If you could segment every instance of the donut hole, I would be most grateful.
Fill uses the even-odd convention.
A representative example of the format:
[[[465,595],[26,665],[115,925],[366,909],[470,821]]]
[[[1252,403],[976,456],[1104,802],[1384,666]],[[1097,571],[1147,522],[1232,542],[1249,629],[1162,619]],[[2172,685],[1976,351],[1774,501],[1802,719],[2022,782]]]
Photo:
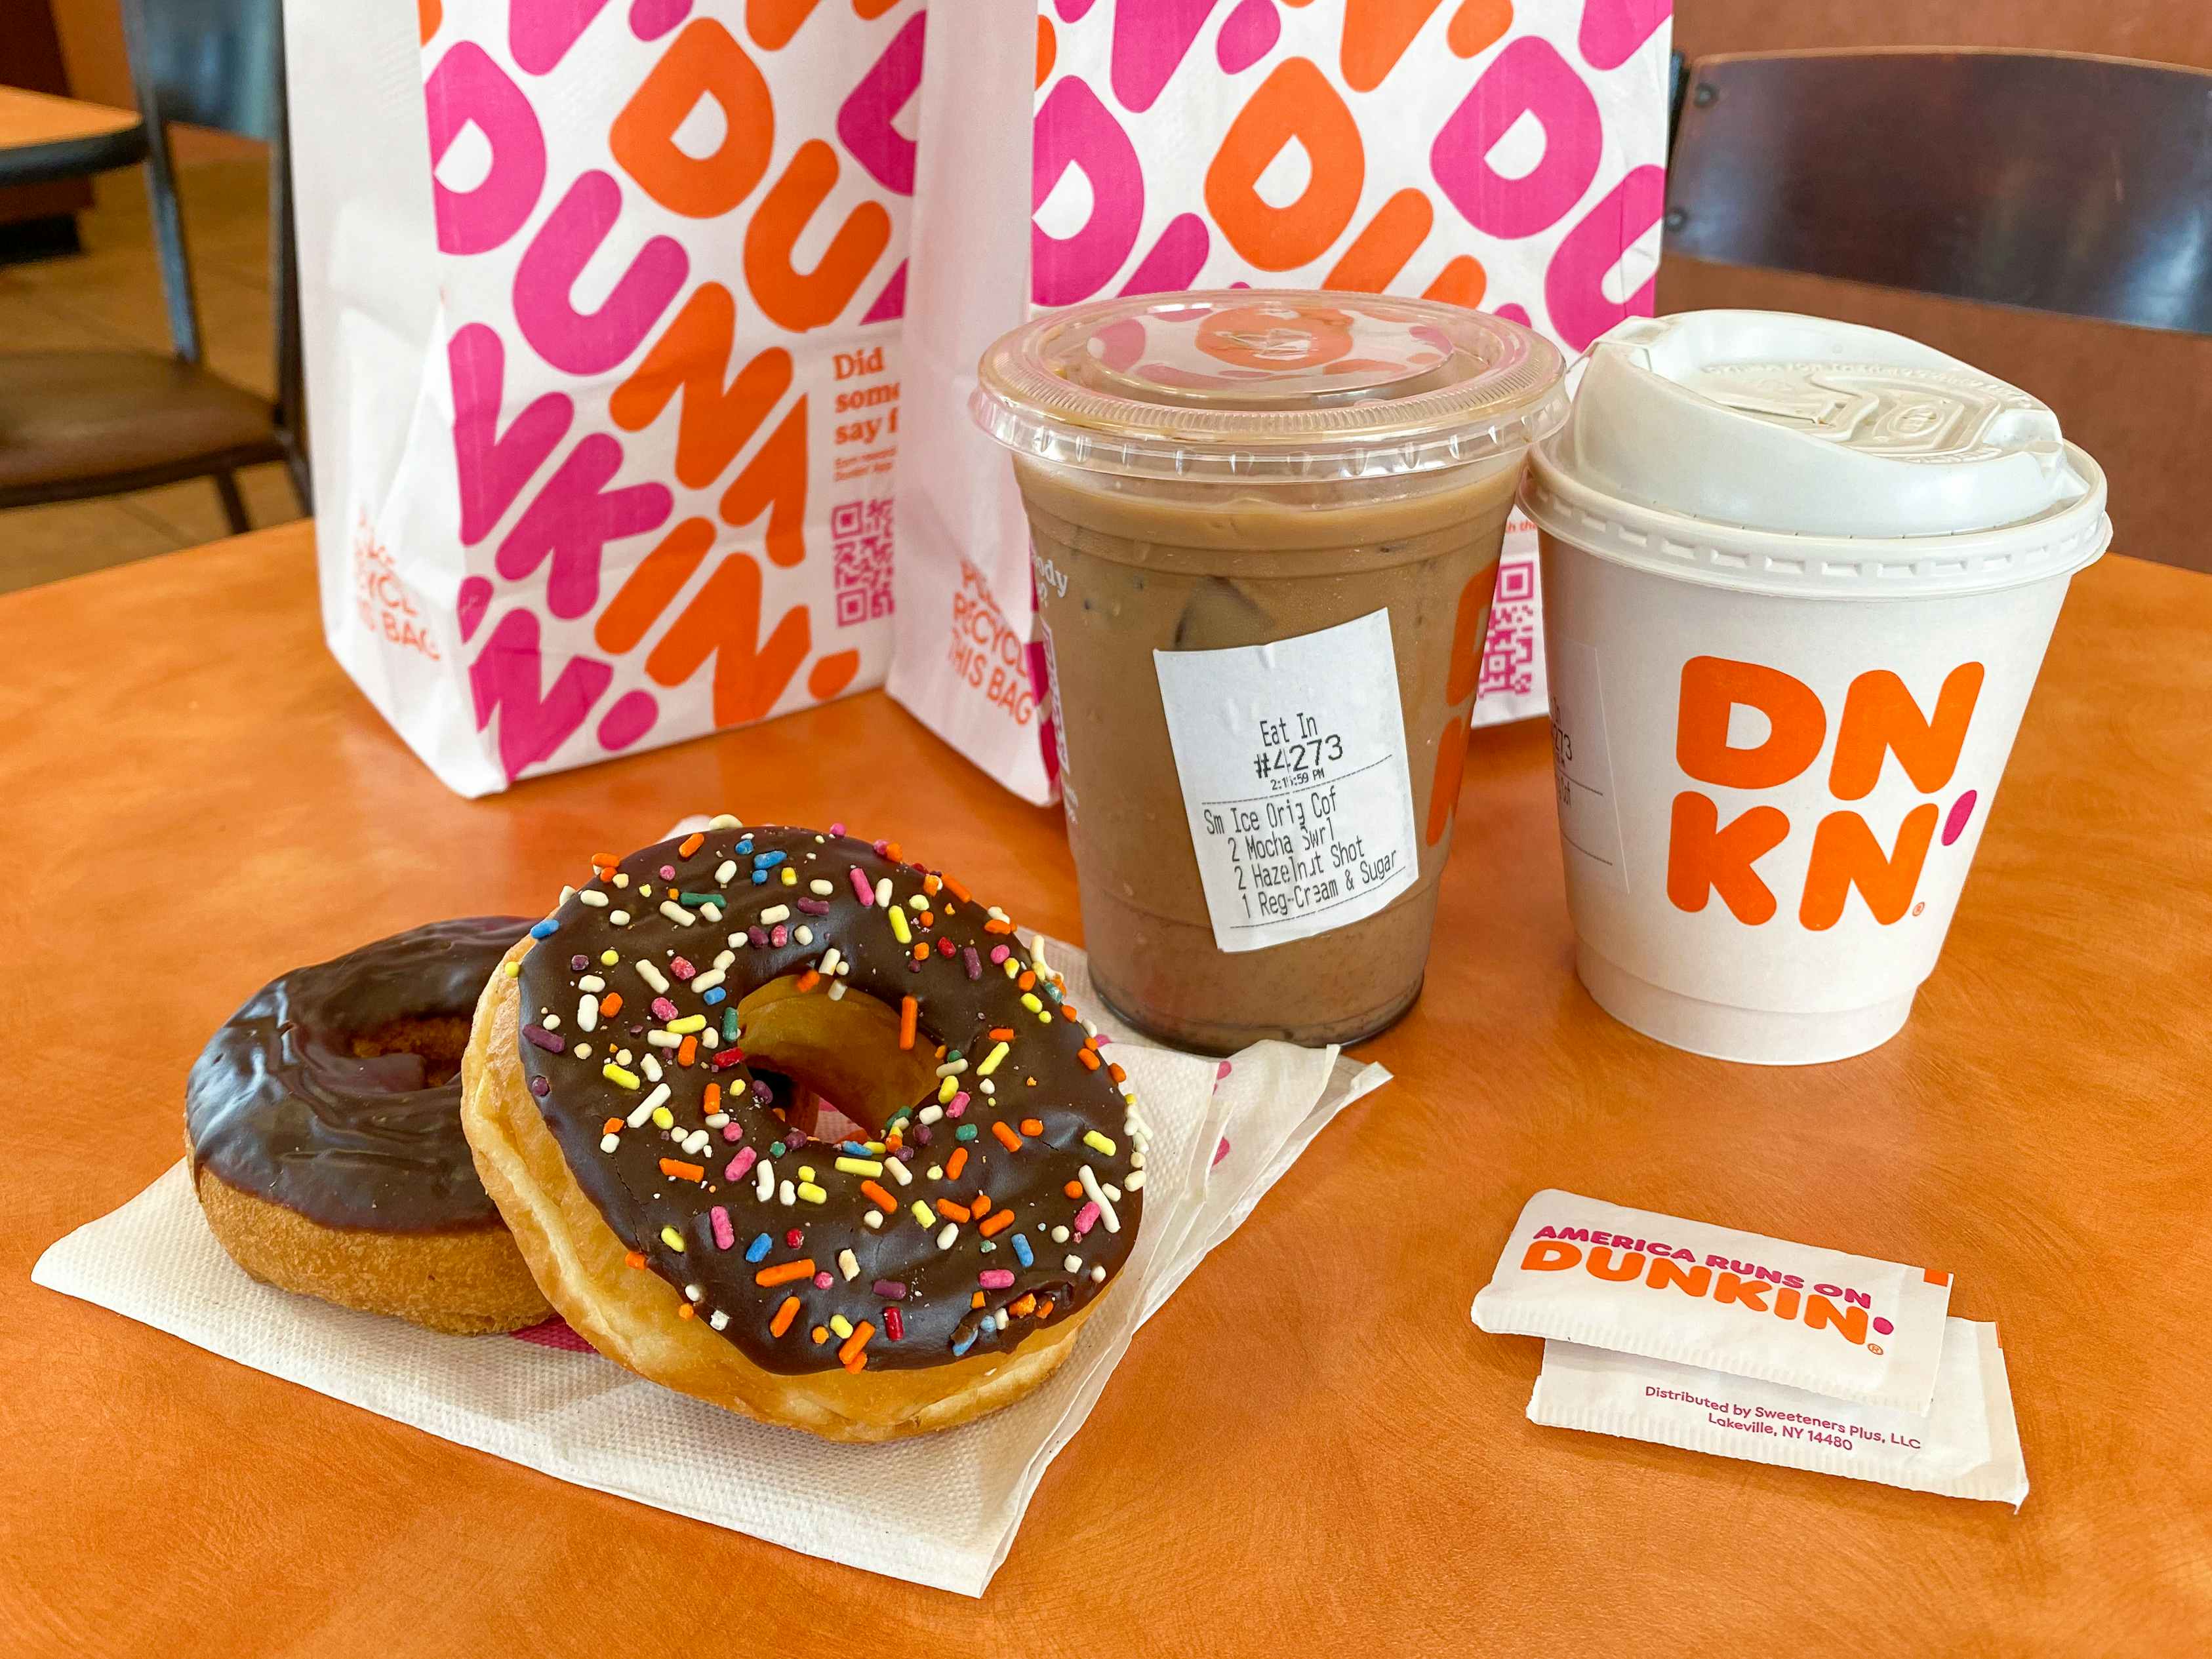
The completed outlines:
[[[787,976],[763,983],[738,1002],[742,1044],[752,1065],[785,1073],[872,1136],[880,1135],[892,1115],[922,1100],[936,1090],[937,1042],[918,1031],[913,1048],[900,1048],[898,1013],[868,994],[854,993],[836,1000],[820,992],[801,993],[796,977]]]
[[[471,1025],[468,1016],[432,1016],[403,1017],[365,1031],[349,1034],[346,1040],[350,1053],[359,1060],[404,1054],[420,1060],[422,1066],[422,1083],[401,1087],[441,1088],[457,1078]]]
[[[874,1137],[880,1132],[849,1116],[832,1100],[808,1090],[804,1096],[805,1105],[811,1114],[811,1119],[803,1126],[817,1139],[836,1142],[854,1139],[867,1139]]]

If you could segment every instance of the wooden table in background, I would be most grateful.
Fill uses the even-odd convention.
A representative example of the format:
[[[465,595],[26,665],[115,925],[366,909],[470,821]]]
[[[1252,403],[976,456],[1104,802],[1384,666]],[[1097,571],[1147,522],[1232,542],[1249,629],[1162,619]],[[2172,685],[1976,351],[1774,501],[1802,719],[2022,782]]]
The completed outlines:
[[[437,915],[542,909],[586,850],[642,843],[689,810],[863,827],[975,873],[1025,923],[1080,936],[1059,815],[1018,805],[878,694],[465,802],[435,783],[343,678],[320,642],[304,525],[0,599],[0,821],[6,824],[0,1039],[10,1091],[0,1172],[0,1649],[9,1655],[402,1654],[1107,1656],[2197,1653],[2212,1645],[2212,1332],[2203,1289],[2211,1254],[2212,579],[2111,557],[2076,580],[1938,972],[1900,1037],[1857,1060],[1796,1071],[1733,1066],[1668,1050],[1609,1021],[1574,981],[1541,725],[1477,734],[1425,997],[1402,1025],[1364,1048],[1398,1079],[1336,1124],[1140,1335],[1083,1431],[1050,1470],[1006,1566],[981,1602],[901,1585],[555,1481],[278,1382],[27,1281],[40,1249],[142,1189],[179,1155],[182,1081],[208,1031],[273,973]],[[2033,1492],[2022,1512],[1529,1425],[1538,1344],[1476,1333],[1467,1313],[1522,1202],[1545,1185],[1955,1272],[1955,1314],[2000,1322]]]
[[[139,112],[0,84],[0,149],[46,144],[109,135],[139,125]]]

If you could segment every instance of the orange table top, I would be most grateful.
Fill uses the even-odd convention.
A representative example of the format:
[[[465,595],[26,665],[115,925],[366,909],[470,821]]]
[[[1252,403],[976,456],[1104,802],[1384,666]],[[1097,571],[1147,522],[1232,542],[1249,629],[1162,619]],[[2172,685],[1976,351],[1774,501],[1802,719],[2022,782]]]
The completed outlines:
[[[2195,1651],[2212,1642],[2212,1439],[2202,1425],[2212,1337],[2193,1285],[2212,1240],[2205,1080],[2212,1073],[2212,580],[2112,557],[2077,579],[1938,972],[1900,1037],[1849,1063],[1774,1072],[1674,1053],[1609,1021],[1574,981],[1542,725],[1476,734],[1426,994],[1406,1022],[1363,1048],[1398,1078],[1343,1117],[1139,1335],[1084,1430],[1049,1471],[1008,1561],[981,1602],[898,1584],[555,1481],[264,1376],[27,1281],[44,1246],[139,1191],[179,1156],[183,1078],[210,1029],[272,974],[432,916],[543,908],[584,849],[642,843],[688,810],[881,827],[950,869],[993,872],[994,893],[1025,923],[1079,938],[1071,866],[1057,814],[1018,805],[878,694],[465,802],[436,784],[340,674],[320,643],[307,527],[298,526],[0,598],[0,781],[11,868],[0,896],[10,970],[0,1027],[13,1091],[0,1170],[0,1649],[12,1654],[889,1652],[975,1656],[1589,1651],[1727,1653]],[[2021,1511],[1529,1425],[1539,1344],[1475,1332],[1467,1311],[1522,1201],[1546,1185],[1955,1272],[1954,1314],[2000,1322],[2033,1492]]]
[[[14,86],[0,85],[0,149],[104,136],[137,125],[141,118],[137,112],[33,91]]]

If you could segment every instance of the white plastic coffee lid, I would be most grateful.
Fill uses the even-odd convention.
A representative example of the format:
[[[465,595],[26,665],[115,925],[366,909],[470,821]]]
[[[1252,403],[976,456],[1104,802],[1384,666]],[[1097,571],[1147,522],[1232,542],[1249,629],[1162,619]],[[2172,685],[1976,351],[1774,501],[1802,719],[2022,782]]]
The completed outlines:
[[[1539,525],[1598,554],[1753,592],[1969,592],[2038,578],[2090,562],[2110,540],[2103,474],[2086,453],[2064,441],[2052,410],[2021,390],[1925,345],[1881,330],[1786,313],[1711,311],[1622,322],[1587,352],[1567,424],[1534,450],[1524,501]]]

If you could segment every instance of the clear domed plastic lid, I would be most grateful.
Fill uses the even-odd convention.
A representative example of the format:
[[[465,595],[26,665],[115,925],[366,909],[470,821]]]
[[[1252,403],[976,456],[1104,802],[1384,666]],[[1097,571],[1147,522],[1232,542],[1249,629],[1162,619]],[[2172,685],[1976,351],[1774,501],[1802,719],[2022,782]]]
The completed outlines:
[[[983,354],[970,410],[991,436],[1021,453],[1085,470],[1131,476],[1256,483],[1384,477],[1454,466],[1522,449],[1559,427],[1567,410],[1562,354],[1546,339],[1514,322],[1438,302],[1354,293],[1231,289],[1122,298],[1050,313],[1008,333]]]

